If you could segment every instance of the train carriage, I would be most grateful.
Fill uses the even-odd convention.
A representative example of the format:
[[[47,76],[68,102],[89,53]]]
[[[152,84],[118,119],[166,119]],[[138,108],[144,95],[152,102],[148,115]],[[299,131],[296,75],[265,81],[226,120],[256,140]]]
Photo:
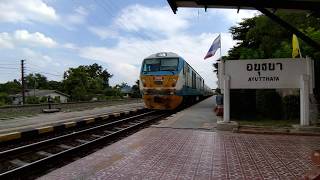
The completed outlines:
[[[181,57],[174,53],[170,52],[162,52],[151,55],[143,60],[140,76],[140,90],[142,94],[145,104],[147,108],[152,109],[171,110],[176,108],[180,105],[184,103],[189,103],[198,100],[207,96],[212,95],[211,89],[207,86],[206,86],[202,77]]]

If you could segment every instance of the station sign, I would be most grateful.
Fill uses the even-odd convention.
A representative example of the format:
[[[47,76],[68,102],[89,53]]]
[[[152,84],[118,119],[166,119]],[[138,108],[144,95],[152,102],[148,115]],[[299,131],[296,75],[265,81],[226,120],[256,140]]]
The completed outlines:
[[[269,89],[292,88],[296,88],[300,89],[300,126],[307,126],[310,124],[309,111],[309,95],[312,94],[312,90],[314,86],[314,75],[313,62],[310,58],[301,59],[266,59],[244,60],[231,60],[223,61],[218,64],[218,82],[219,88],[223,89],[224,99],[224,108],[223,123],[230,123],[230,89]]]
[[[312,67],[307,59],[260,59],[256,60],[229,60],[225,61],[224,74],[229,75],[230,77],[230,89],[268,89],[291,88],[301,88],[300,79],[301,75],[307,74],[311,74]]]

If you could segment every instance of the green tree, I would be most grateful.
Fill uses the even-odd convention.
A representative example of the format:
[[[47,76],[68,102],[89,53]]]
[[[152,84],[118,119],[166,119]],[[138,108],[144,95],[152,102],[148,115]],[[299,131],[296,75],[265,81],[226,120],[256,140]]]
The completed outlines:
[[[21,92],[21,84],[18,80],[14,79],[16,80],[5,82],[7,83],[1,84],[0,85],[0,92],[3,92],[9,94],[16,94],[20,92]]]
[[[50,80],[52,81],[48,81],[48,89],[55,90],[63,91],[62,86],[62,82],[56,81]]]
[[[29,104],[39,104],[40,102],[40,98],[38,97],[33,96],[29,96],[27,97],[26,98],[26,103]]]
[[[7,93],[1,92],[0,93],[0,106],[6,105],[11,103],[11,101]]]
[[[137,80],[134,85],[133,85],[131,89],[132,91],[132,97],[135,98],[141,98],[141,95],[139,87],[139,80]]]
[[[45,76],[38,73],[33,74],[32,72],[31,74],[30,74],[25,77],[28,90],[29,89],[48,89],[49,85],[48,87],[48,81],[46,76],[45,78]]]
[[[237,25],[230,28],[230,31],[234,40],[237,40],[237,44],[229,50],[228,55],[223,57],[224,60],[254,59],[277,58],[291,58],[292,46],[291,48],[292,33],[263,15],[256,16],[258,17],[246,19],[241,22]],[[237,105],[237,107],[231,107],[231,113],[240,117],[243,116],[244,110],[248,114],[254,115],[256,114],[275,119],[280,118],[281,108],[281,97],[273,90],[259,90],[255,91],[249,90],[232,90],[231,93],[231,105]],[[320,19],[313,15],[305,12],[287,12],[277,10],[276,15],[301,31],[319,43],[320,43]],[[301,50],[303,56],[308,56],[314,59],[316,65],[315,70],[316,84],[318,91],[320,88],[320,78],[318,78],[320,73],[320,65],[319,61],[320,55],[320,51],[313,48],[301,40],[299,41]],[[214,64],[214,71],[217,72],[217,66]],[[240,101],[242,103],[240,107],[238,105]],[[319,92],[315,94],[320,94]]]
[[[268,17],[261,15],[256,17],[247,19],[241,22],[236,26],[230,27],[230,32],[232,33],[233,39],[238,41],[237,45],[231,49],[225,59],[239,59],[272,58],[291,57],[292,46],[291,48],[292,33],[268,18]],[[316,41],[320,42],[320,22],[318,18],[305,12],[294,12],[277,11],[276,15],[298,29],[303,32]],[[302,41],[300,40],[300,45],[301,51],[305,57],[306,54],[314,59],[319,59],[319,50],[314,49]]]
[[[71,68],[64,73],[63,87],[63,91],[66,93],[71,95],[71,99],[76,100],[91,100],[92,97],[98,95],[103,94],[105,89],[109,87],[109,79],[113,76],[106,71],[108,70],[103,70],[102,66],[100,66],[97,64],[92,64],[94,65],[84,66],[80,66],[76,68]]]

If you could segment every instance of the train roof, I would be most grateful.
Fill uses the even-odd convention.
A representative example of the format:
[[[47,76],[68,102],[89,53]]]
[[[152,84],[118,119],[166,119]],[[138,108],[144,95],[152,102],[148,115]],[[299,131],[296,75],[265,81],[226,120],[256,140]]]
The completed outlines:
[[[160,53],[156,53],[151,55],[144,59],[148,59],[161,58],[179,58],[181,57],[177,54],[172,52],[158,52]]]

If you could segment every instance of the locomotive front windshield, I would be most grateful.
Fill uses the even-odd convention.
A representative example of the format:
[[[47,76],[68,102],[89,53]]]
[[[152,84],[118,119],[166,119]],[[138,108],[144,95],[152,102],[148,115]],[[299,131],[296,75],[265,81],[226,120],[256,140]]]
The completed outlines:
[[[176,58],[167,58],[163,59],[147,59],[144,61],[143,70],[145,72],[162,71],[176,71],[178,67],[178,59]]]

